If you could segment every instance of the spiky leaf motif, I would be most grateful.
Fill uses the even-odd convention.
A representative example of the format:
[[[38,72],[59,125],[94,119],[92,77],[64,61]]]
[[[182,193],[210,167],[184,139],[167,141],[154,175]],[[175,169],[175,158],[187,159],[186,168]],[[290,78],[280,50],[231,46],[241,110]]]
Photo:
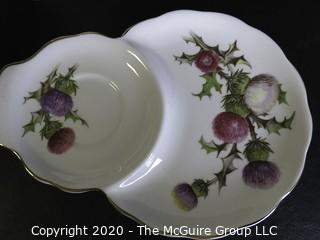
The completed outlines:
[[[201,75],[201,76],[205,81],[203,85],[202,84],[202,89],[199,93],[195,94],[192,95],[197,96],[201,99],[200,100],[205,96],[209,97],[209,99],[212,95],[211,91],[213,87],[217,92],[221,93],[222,86],[223,86],[222,84],[218,82],[216,75],[216,72],[211,72],[213,73],[205,74]]]
[[[227,50],[223,51],[221,51],[221,52],[224,58],[225,57],[233,54],[234,52],[239,51],[239,49],[237,45],[237,41],[236,40],[231,44],[229,44],[229,46]]]
[[[284,118],[282,121],[279,121],[274,117],[270,119],[263,119],[257,116],[253,115],[250,116],[251,119],[256,123],[259,128],[265,128],[268,132],[269,134],[274,133],[280,135],[280,132],[278,132],[282,129],[291,129],[291,127],[293,120],[295,116],[295,112],[293,112],[291,116],[289,118],[285,117]]]
[[[283,104],[289,105],[287,101],[286,96],[287,92],[282,89],[282,84],[278,84],[279,89],[279,93],[278,100],[279,104],[285,103]]]
[[[219,48],[219,45],[213,46],[211,46],[207,44],[203,41],[202,37],[201,37],[193,32],[191,32],[190,35],[191,37],[184,38],[185,42],[188,43],[193,43],[197,46],[202,50],[209,50],[213,51],[219,55],[222,56]]]
[[[236,67],[239,63],[240,66],[241,64],[249,66],[251,69],[251,66],[249,62],[245,59],[244,55],[238,56],[234,56],[234,53],[238,51],[239,51],[239,49],[237,45],[237,41],[236,40],[231,44],[229,45],[228,49],[224,51],[219,51],[221,52],[224,59],[224,63],[227,67],[228,64],[231,64]]]
[[[82,125],[84,125],[88,127],[89,127],[87,122],[82,118],[78,115],[78,110],[73,110],[75,111],[68,112],[65,116],[65,121],[69,119],[70,119],[74,122],[80,121]]]
[[[190,33],[190,35],[191,37],[184,38],[184,39],[186,43],[191,43],[196,44],[194,45],[200,48],[200,50],[195,54],[188,54],[184,52],[179,56],[175,56],[174,54],[174,59],[180,63],[180,64],[185,63],[192,65],[192,64],[196,59],[199,53],[204,50],[208,50],[213,51],[219,55],[221,56],[221,54],[219,50],[219,46],[210,46],[205,43],[202,39],[201,37],[194,33]]]
[[[41,98],[49,91],[50,87],[50,85],[48,81],[47,81],[39,83],[41,84],[41,85],[40,89],[39,89],[35,91],[29,92],[29,96],[25,97],[24,98],[24,103],[25,103],[29,100],[33,99],[39,101],[40,101]]]
[[[195,60],[198,54],[199,53],[195,54],[191,55],[191,54],[182,53],[182,55],[180,56],[174,56],[174,59],[180,63],[180,64],[185,63],[192,65],[192,64]]]
[[[33,99],[39,101],[40,101],[41,97],[43,97],[49,90],[54,80],[57,75],[57,68],[54,68],[47,77],[47,78],[44,82],[40,82],[41,86],[41,88],[35,91],[29,92],[29,96],[25,97],[24,98],[24,103],[25,103],[29,100]]]
[[[213,141],[207,142],[202,135],[199,141],[198,141],[201,146],[201,149],[204,149],[206,152],[208,154],[213,152],[217,152],[217,158],[221,152],[224,151],[227,145],[226,143],[218,144],[217,144],[212,140]]]
[[[235,66],[239,65],[243,64],[241,65],[246,65],[251,68],[251,64],[248,62],[244,56],[245,55],[242,55],[238,57],[233,57],[228,59],[226,63],[227,64],[231,64]]]
[[[41,124],[44,118],[45,114],[42,110],[37,110],[39,111],[33,112],[31,114],[31,119],[29,123],[23,126],[24,130],[23,137],[26,133],[30,132],[34,132],[35,131],[35,127],[37,124]]]
[[[40,100],[42,95],[44,95],[43,90],[41,87],[39,90],[35,91],[29,92],[29,96],[25,97],[24,98],[24,103],[25,103],[29,100],[34,99],[38,101]]]
[[[66,75],[59,74],[53,81],[54,85],[54,88],[68,95],[76,95],[79,88],[76,81],[73,78],[74,73],[78,67],[79,66],[75,65],[70,68],[68,68],[68,71]]]
[[[241,159],[240,154],[239,156],[240,151],[237,149],[237,145],[235,144],[234,143],[231,149],[231,150],[227,156],[222,158],[223,167],[222,168],[220,172],[216,173],[215,174],[216,178],[217,176],[219,192],[221,191],[222,187],[226,186],[226,175],[236,170],[235,165],[234,167],[233,161],[236,159]]]
[[[46,138],[44,139],[48,139],[55,133],[60,129],[64,126],[63,125],[60,121],[55,120],[51,120],[50,114],[46,113],[44,115],[44,124],[40,132],[41,139]]]

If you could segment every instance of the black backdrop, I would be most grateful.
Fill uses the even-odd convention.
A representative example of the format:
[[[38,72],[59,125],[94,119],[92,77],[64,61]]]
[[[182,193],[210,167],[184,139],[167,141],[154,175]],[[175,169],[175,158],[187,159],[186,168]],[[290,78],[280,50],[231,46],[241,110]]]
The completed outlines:
[[[58,36],[80,33],[86,31],[97,31],[111,37],[118,37],[130,26],[142,20],[157,16],[168,11],[179,9],[189,9],[221,12],[236,16],[251,25],[265,32],[277,42],[300,73],[307,88],[310,107],[313,115],[314,128],[313,139],[307,157],[306,166],[298,185],[271,216],[260,224],[268,227],[272,225],[278,225],[278,235],[274,237],[247,237],[247,239],[306,239],[311,240],[320,239],[320,181],[319,177],[320,165],[320,155],[319,132],[320,112],[317,106],[320,99],[317,87],[320,80],[318,72],[319,60],[318,60],[320,37],[319,25],[320,21],[318,5],[299,1],[299,4],[293,3],[281,6],[269,2],[257,3],[241,1],[194,1],[190,2],[182,1],[149,1],[145,3],[118,1],[99,1],[95,0],[87,1],[28,1],[7,3],[0,1],[0,67],[11,62],[24,59],[30,56],[48,41]],[[149,237],[139,237],[136,228],[137,224],[119,213],[108,203],[104,195],[99,192],[91,192],[83,194],[68,194],[49,186],[39,183],[31,178],[24,170],[22,166],[12,153],[0,147],[0,161],[1,165],[0,182],[0,240],[18,240],[41,239],[31,236],[30,229],[34,224],[49,227],[69,225],[123,225],[127,230],[132,229],[134,233],[127,234],[126,238],[137,237],[143,239],[167,239],[159,236]],[[243,237],[228,237],[225,239],[243,239]],[[117,239],[117,237],[104,237],[103,239]],[[97,237],[85,239],[101,239]]]

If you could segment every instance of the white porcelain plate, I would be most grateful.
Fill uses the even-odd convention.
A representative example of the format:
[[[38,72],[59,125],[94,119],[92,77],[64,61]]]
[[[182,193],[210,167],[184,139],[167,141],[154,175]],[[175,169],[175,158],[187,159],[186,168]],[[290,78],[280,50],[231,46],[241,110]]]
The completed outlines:
[[[158,228],[163,234],[170,235],[164,227],[179,228],[184,225],[190,230],[185,233],[192,238],[221,237],[221,232],[216,231],[216,226],[241,227],[255,224],[269,215],[296,184],[302,172],[312,132],[312,123],[304,86],[300,76],[275,42],[263,33],[230,16],[217,13],[186,11],[175,11],[135,25],[121,38],[112,40],[97,34],[84,34],[54,41],[48,45],[33,58],[25,63],[5,68],[0,77],[0,142],[19,153],[30,173],[42,181],[72,192],[98,188],[104,191],[112,203],[124,214],[151,227]],[[210,228],[209,232],[197,231],[203,227]]]

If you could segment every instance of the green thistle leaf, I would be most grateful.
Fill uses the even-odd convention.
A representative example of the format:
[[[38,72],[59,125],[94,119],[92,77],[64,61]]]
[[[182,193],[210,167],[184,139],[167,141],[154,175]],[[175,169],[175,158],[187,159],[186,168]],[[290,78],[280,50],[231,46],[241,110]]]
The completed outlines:
[[[35,127],[37,124],[41,124],[44,118],[45,113],[41,110],[39,110],[39,111],[31,113],[31,119],[29,123],[23,126],[24,130],[22,137],[26,135],[29,132],[33,132],[35,131]]]
[[[185,63],[192,65],[192,64],[196,58],[198,53],[193,55],[185,54],[187,53],[182,53],[182,55],[180,56],[174,56],[174,59],[180,63],[180,64]]]
[[[253,123],[256,123],[257,127],[260,128],[266,128],[266,124],[268,120],[269,119],[262,119],[259,117],[253,114],[249,116]]]
[[[278,100],[279,104],[283,104],[282,103],[289,105],[286,99],[286,94],[287,92],[283,90],[282,89],[282,84],[278,84],[279,88],[279,93]]]
[[[60,74],[54,78],[56,79],[53,80],[54,86],[54,88],[68,95],[76,95],[79,88],[76,81],[73,79],[72,78],[74,74],[78,67],[77,65],[74,65],[70,68],[68,68],[68,73],[65,75]]]
[[[31,123],[29,123],[23,126],[24,132],[22,136],[23,137],[29,132],[35,132],[35,125]]]
[[[230,152],[226,157],[222,158],[223,167],[222,167],[221,171],[215,174],[218,180],[218,186],[219,192],[221,191],[222,187],[226,186],[226,176],[236,170],[236,169],[233,164],[233,161],[236,159],[241,159],[241,157],[239,155],[240,152],[239,151],[237,148],[236,144],[234,144]]]
[[[195,44],[197,46],[204,50],[210,50],[210,47],[203,41],[202,37],[201,37],[196,34],[192,32],[190,33],[191,37],[192,38],[184,38],[184,39],[186,43],[190,43],[190,42]]]
[[[257,116],[252,115],[250,116],[254,123],[255,122],[259,128],[265,128],[268,132],[269,134],[274,133],[280,135],[280,132],[278,132],[282,129],[291,129],[291,125],[295,116],[295,112],[293,112],[291,116],[289,118],[285,117],[284,118],[282,121],[277,121],[275,117],[274,117],[270,119],[262,119]]]
[[[50,87],[50,86],[49,82],[46,81],[44,82],[39,83],[41,84],[41,88],[36,91],[30,92],[29,91],[29,95],[30,96],[24,97],[24,102],[25,104],[28,100],[33,99],[39,101],[40,101],[41,98],[49,91]]]
[[[42,82],[40,82],[41,86],[41,88],[35,91],[29,92],[29,96],[25,97],[24,98],[24,102],[25,104],[28,100],[33,99],[38,101],[48,92],[51,87],[51,84],[54,82],[57,75],[57,68],[55,68],[47,77],[46,81]]]
[[[35,124],[41,124],[44,118],[45,114],[45,112],[41,110],[40,110],[36,112],[32,112],[31,115],[32,115],[32,119],[31,121]]]
[[[40,101],[40,100],[42,96],[42,91],[40,88],[39,90],[31,92],[29,92],[29,96],[25,97],[24,98],[24,102],[22,103],[25,103],[29,100],[34,99],[38,101]]]
[[[267,130],[269,134],[274,133],[280,135],[280,134],[279,130],[284,129],[291,129],[291,125],[295,115],[295,111],[287,120],[286,116],[283,121],[278,122],[275,117],[268,121],[266,125]]]
[[[241,65],[246,65],[251,68],[251,66],[249,62],[245,59],[244,55],[237,57],[232,57],[227,60],[226,64],[231,64],[235,66],[239,65],[243,64]]]
[[[202,86],[201,92],[192,95],[197,96],[200,98],[201,101],[202,97],[207,96],[210,98],[212,96],[211,91],[212,87],[213,88],[218,92],[221,93],[221,90],[223,85],[218,82],[216,76],[216,72],[211,72],[213,73],[210,73],[202,75],[201,76],[205,81],[205,82]]]
[[[201,37],[194,33],[190,33],[191,37],[185,38],[184,39],[186,43],[193,43],[201,49],[195,54],[188,54],[183,52],[181,56],[174,56],[174,59],[180,63],[180,64],[185,63],[192,65],[199,53],[204,50],[209,51],[213,51],[219,55],[222,56],[219,49],[219,45],[214,46],[210,46],[205,43]]]
[[[66,76],[65,77],[65,78],[69,78],[73,76],[75,71],[77,70],[78,66],[77,64],[73,65],[72,67],[68,68],[68,72]]]
[[[58,90],[68,95],[76,95],[79,88],[77,85],[77,82],[74,80],[65,78],[61,78],[57,80],[54,87]]]
[[[237,46],[237,42],[236,40],[231,44],[229,44],[229,46],[227,50],[225,51],[221,51],[223,56],[225,57],[232,54],[233,53],[239,50],[239,48]]]
[[[230,81],[232,76],[230,73],[230,75],[226,73],[218,66],[217,70],[217,74],[219,75],[221,79],[223,79],[227,80],[227,84],[228,82],[229,81]],[[228,84],[227,87],[228,89]],[[229,92],[229,89],[228,90]]]
[[[41,139],[46,138],[44,139],[48,139],[59,130],[62,128],[63,128],[63,123],[62,123],[59,121],[51,121],[51,118],[49,114],[47,113],[45,113],[44,120],[44,125],[40,131],[40,133]]]
[[[78,115],[78,110],[73,110],[75,111],[72,111],[66,114],[65,117],[65,121],[69,119],[70,119],[74,122],[80,121],[82,125],[84,125],[88,127],[89,127],[88,123],[82,118]]]
[[[191,37],[192,38],[184,38],[184,39],[186,43],[190,43],[190,42],[195,44],[196,46],[200,47],[201,50],[211,50],[215,52],[219,55],[221,56],[220,50],[219,49],[219,45],[214,46],[210,46],[203,41],[202,37],[201,37],[196,34],[192,32],[190,33]]]
[[[47,83],[49,85],[51,85],[54,81],[55,77],[56,79],[57,73],[57,68],[56,66],[47,77],[47,80],[44,82]]]
[[[200,148],[205,150],[207,154],[214,152],[217,152],[217,158],[221,152],[225,150],[225,148],[227,145],[227,143],[220,144],[216,144],[213,140],[209,142],[205,141],[202,135],[199,141],[198,141],[201,146],[202,147]]]

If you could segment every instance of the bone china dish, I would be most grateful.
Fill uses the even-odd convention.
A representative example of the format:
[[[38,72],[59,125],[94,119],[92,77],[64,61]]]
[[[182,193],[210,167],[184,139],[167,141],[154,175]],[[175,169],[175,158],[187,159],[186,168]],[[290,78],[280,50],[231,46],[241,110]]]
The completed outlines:
[[[239,228],[256,224],[272,213],[283,198],[293,189],[301,175],[312,132],[312,123],[305,90],[302,79],[276,43],[263,33],[235,18],[224,14],[181,10],[169,13],[140,23],[132,27],[120,38],[112,39],[97,33],[85,33],[53,40],[28,60],[5,67],[0,76],[0,143],[17,154],[28,172],[37,179],[69,192],[79,192],[97,189],[105,192],[110,202],[125,215],[160,231],[163,235],[176,235],[164,231],[165,227],[196,229],[207,228],[210,232],[192,231],[177,234],[193,238],[223,237],[217,230],[218,226]]]

